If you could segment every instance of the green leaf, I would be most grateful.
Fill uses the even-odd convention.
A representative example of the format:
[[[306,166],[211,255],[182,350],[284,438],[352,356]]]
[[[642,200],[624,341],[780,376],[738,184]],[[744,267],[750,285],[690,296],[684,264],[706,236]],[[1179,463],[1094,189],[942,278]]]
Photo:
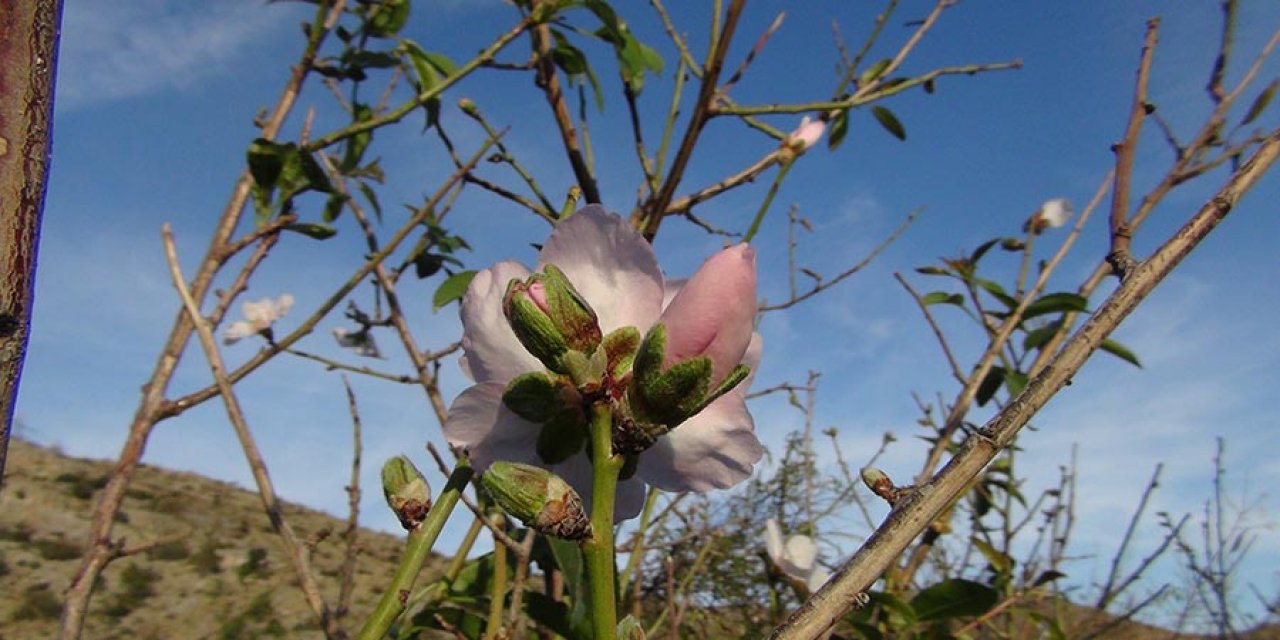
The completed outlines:
[[[969,258],[969,262],[976,268],[977,264],[981,259],[1000,239],[996,238],[985,242],[975,249]]]
[[[340,193],[333,193],[327,200],[322,213],[322,218],[326,223],[330,223],[336,220],[344,209],[347,201],[347,197]]]
[[[1099,348],[1136,366],[1142,369],[1142,365],[1136,355],[1129,349],[1120,343],[1110,339],[1104,339]]]
[[[1013,559],[1006,554],[996,549],[991,545],[982,539],[975,537],[971,537],[970,541],[975,546],[988,562],[994,571],[1000,574],[1006,574],[1012,570],[1013,566]]]
[[[374,190],[366,182],[359,181],[356,186],[369,202],[374,211],[380,223],[382,220],[382,208]]]
[[[368,24],[368,33],[375,37],[385,38],[393,36],[401,30],[407,22],[410,10],[410,0],[382,0],[371,7],[372,17]]]
[[[922,301],[924,305],[943,304],[951,304],[964,307],[964,299],[962,295],[957,293],[950,293],[943,291],[934,291],[923,296]]]
[[[1067,576],[1067,574],[1054,570],[1048,570],[1041,573],[1034,581],[1032,585],[1032,588],[1054,581]]]
[[[872,107],[872,114],[882,127],[886,129],[889,133],[900,140],[906,141],[906,133],[902,124],[891,111],[884,107],[876,105]]]
[[[1002,286],[995,282],[980,278],[974,278],[974,282],[989,293],[1007,307],[1011,310],[1018,306],[1018,301],[1014,298],[1006,293]]]
[[[847,136],[848,132],[848,109],[841,111],[832,119],[827,141],[828,149],[833,150],[839,147]]]
[[[1061,329],[1061,322],[1055,321],[1044,326],[1028,331],[1023,341],[1023,349],[1027,351],[1038,348],[1048,343]]]
[[[961,579],[948,579],[924,589],[911,599],[911,605],[921,621],[947,620],[962,617],[978,616],[990,610],[998,600],[998,594],[994,589],[978,582]]]
[[[906,602],[889,593],[868,591],[867,594],[872,604],[877,604],[890,613],[890,624],[897,629],[906,629],[915,625],[918,621],[916,610]]]
[[[1016,371],[1008,371],[1005,376],[1005,384],[1008,390],[1010,398],[1014,397],[1021,393],[1025,388],[1028,382],[1028,377],[1024,372]]]
[[[433,296],[433,311],[437,311],[455,300],[460,300],[465,293],[471,281],[476,274],[476,270],[468,270],[450,276],[437,288]]]
[[[1240,126],[1244,126],[1249,124],[1255,120],[1267,107],[1274,97],[1280,84],[1280,77],[1272,81],[1257,97],[1250,107],[1243,120],[1241,121]]]
[[[592,89],[595,104],[598,110],[604,110],[604,98],[598,78],[584,53],[579,49],[573,46],[559,30],[552,30],[552,34],[557,46],[552,51],[552,59],[568,76],[571,85],[585,76]]]
[[[373,137],[372,131],[365,131],[348,138],[345,142],[344,156],[338,168],[340,173],[347,175],[359,165],[367,148]],[[368,105],[356,102],[354,106],[353,125],[373,118],[373,111]]]
[[[915,272],[926,275],[933,275],[948,276],[953,274],[949,271],[935,266],[916,267]]]
[[[878,61],[869,67],[865,69],[858,79],[857,83],[858,87],[864,87],[879,78],[885,71],[891,63],[891,59],[887,58]]]
[[[400,40],[400,46],[409,59],[417,77],[417,90],[420,95],[432,89],[440,82],[439,69],[432,63],[429,53],[414,41],[406,38]]]
[[[1030,304],[1023,313],[1023,321],[1036,317],[1048,314],[1067,312],[1087,312],[1088,299],[1076,293],[1059,292],[1044,295]]]
[[[975,399],[979,406],[985,406],[994,396],[1004,382],[1006,371],[1003,367],[993,366],[989,370],[976,391]]]
[[[326,225],[311,223],[294,223],[285,226],[284,229],[305,235],[314,239],[321,240],[327,239],[336,235],[337,231],[333,227]]]
[[[1025,611],[1030,618],[1040,623],[1044,626],[1048,633],[1049,640],[1067,640],[1068,637],[1057,619],[1033,610]]]

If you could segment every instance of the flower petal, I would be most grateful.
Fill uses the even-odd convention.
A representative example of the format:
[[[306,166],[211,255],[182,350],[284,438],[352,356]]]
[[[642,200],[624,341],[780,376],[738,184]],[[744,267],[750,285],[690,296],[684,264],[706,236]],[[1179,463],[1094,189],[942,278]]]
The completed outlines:
[[[534,448],[539,427],[512,413],[500,400],[506,387],[503,383],[489,382],[475,385],[463,391],[453,402],[443,428],[444,436],[451,446],[465,448],[470,455],[473,467],[481,472],[496,460],[520,462],[542,466]]]
[[[787,539],[786,554],[791,563],[800,571],[802,577],[811,572],[817,557],[817,547],[813,540],[808,536],[796,534]]]
[[[830,573],[822,566],[815,566],[811,571],[806,582],[806,586],[810,592],[815,592],[823,586],[830,577]]]
[[[506,382],[522,373],[541,370],[542,366],[519,342],[507,321],[502,309],[502,298],[511,279],[527,277],[530,273],[526,267],[513,261],[503,261],[476,274],[463,297],[460,314],[463,326],[464,370],[477,382]]]
[[[560,268],[596,313],[602,330],[606,333],[623,326],[636,326],[642,333],[652,326],[661,312],[663,293],[663,276],[651,246],[618,215],[609,213],[600,205],[589,205],[558,224],[539,255],[538,268],[551,263]]]
[[[696,491],[700,492],[731,487],[745,479],[751,474],[753,465],[762,457],[764,450],[754,432],[754,423],[747,409],[743,395],[735,391],[726,394],[661,438],[652,447],[641,454],[638,475],[648,483],[663,490],[675,492]]]
[[[224,336],[223,340],[225,345],[233,344],[244,338],[251,336],[257,333],[258,329],[251,323],[244,321],[237,321],[230,324],[224,332]]]
[[[766,551],[770,558],[774,563],[778,563],[782,558],[785,551],[783,545],[782,534],[777,520],[773,518],[769,518],[766,522],[765,539]]]
[[[592,468],[589,460],[585,454],[575,456],[556,466],[551,470],[575,488],[583,500],[584,508],[590,513],[592,501]],[[615,523],[636,517],[640,513],[645,500],[646,484],[635,477],[618,483],[615,495],[614,514]]]
[[[684,285],[663,312],[659,321],[665,324],[667,333],[666,351],[663,363],[664,368],[697,356],[708,356],[712,363],[711,385],[715,386],[741,361],[751,339],[757,307],[755,295],[756,287],[755,252],[749,245],[740,244],[721,251],[706,261]]]

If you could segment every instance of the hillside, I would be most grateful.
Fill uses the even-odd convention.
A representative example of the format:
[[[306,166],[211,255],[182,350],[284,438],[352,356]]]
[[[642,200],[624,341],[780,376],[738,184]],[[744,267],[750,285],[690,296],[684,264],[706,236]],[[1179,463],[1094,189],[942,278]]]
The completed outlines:
[[[94,596],[83,637],[87,639],[159,639],[320,638],[315,617],[294,585],[294,573],[255,493],[205,477],[142,465],[136,474],[115,530],[130,547],[159,540],[165,543],[143,554],[112,562]],[[0,607],[0,640],[23,640],[55,636],[62,594],[77,569],[95,498],[112,466],[108,462],[65,457],[54,451],[16,439],[11,442],[4,491],[0,495],[0,585],[6,597]],[[357,535],[360,554],[351,606],[343,626],[354,632],[373,607],[398,558],[402,540],[387,534],[363,530]],[[328,603],[336,603],[344,552],[344,521],[295,505],[286,505],[286,516],[300,538],[316,542],[312,562]]]

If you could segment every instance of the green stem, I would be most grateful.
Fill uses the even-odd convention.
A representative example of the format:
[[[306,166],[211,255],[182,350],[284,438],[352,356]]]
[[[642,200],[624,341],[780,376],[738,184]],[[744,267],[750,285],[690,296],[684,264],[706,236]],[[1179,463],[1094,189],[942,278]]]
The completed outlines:
[[[797,157],[793,156],[791,159],[783,162],[761,205],[748,230],[744,236],[742,242],[746,243],[750,243],[757,233],[767,211],[776,195],[781,183],[789,172]]]
[[[619,472],[623,463],[623,458],[612,453],[612,414],[607,404],[596,404],[592,409],[591,439],[593,467],[593,484],[591,520],[593,531],[592,537],[582,543],[581,547],[585,558],[590,586],[593,632],[594,640],[612,640],[616,637],[617,613],[615,550],[613,527],[615,496]]]
[[[377,640],[382,639],[395,620],[402,613],[409,593],[433,545],[474,472],[464,457],[458,463],[451,474],[442,493],[420,525],[409,533],[404,555],[391,582],[383,593],[375,610],[366,621],[355,640]]]

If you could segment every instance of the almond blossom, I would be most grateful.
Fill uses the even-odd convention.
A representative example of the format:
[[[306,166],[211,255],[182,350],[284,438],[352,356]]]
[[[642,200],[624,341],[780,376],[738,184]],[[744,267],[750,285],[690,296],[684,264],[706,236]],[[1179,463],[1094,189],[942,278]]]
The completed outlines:
[[[767,553],[772,562],[787,576],[803,583],[810,592],[815,591],[823,585],[829,577],[829,572],[817,562],[818,549],[814,541],[810,536],[798,534],[788,537],[784,543],[780,526],[776,519],[771,518],[766,523],[765,540]]]
[[[678,296],[680,281],[665,281],[651,246],[620,217],[591,204],[558,224],[538,256],[535,272],[554,264],[596,314],[600,330],[605,334],[624,327],[633,327],[643,336],[658,324],[667,305],[679,317],[665,318],[670,358],[707,357],[717,373],[741,364],[754,370],[761,354],[761,338],[751,330],[755,307],[754,253],[746,246],[731,248],[711,259],[690,281],[688,295]],[[590,501],[591,467],[585,451],[579,451],[554,465],[540,459],[536,447],[541,427],[511,411],[501,400],[508,383],[522,374],[546,371],[546,366],[523,347],[504,314],[503,299],[512,280],[526,281],[534,272],[515,261],[503,261],[477,273],[462,300],[463,345],[462,370],[475,383],[455,399],[443,428],[447,441],[469,452],[473,466],[482,471],[498,459],[547,467],[562,477]],[[672,492],[699,491],[730,487],[746,479],[763,452],[744,401],[748,378],[666,432],[639,456],[635,472],[619,482],[615,518],[633,518],[640,510],[647,484]],[[740,292],[731,298],[715,297],[725,289]]]
[[[294,302],[293,295],[286,293],[274,301],[269,298],[264,298],[257,301],[247,301],[242,304],[242,312],[245,319],[234,322],[228,326],[224,333],[224,344],[230,345],[240,340],[256,334],[263,334],[269,337],[269,332],[274,322],[287,314]]]
[[[820,140],[826,129],[826,123],[820,119],[814,119],[804,115],[799,126],[789,134],[786,143],[799,151],[805,151],[812,147]]]

